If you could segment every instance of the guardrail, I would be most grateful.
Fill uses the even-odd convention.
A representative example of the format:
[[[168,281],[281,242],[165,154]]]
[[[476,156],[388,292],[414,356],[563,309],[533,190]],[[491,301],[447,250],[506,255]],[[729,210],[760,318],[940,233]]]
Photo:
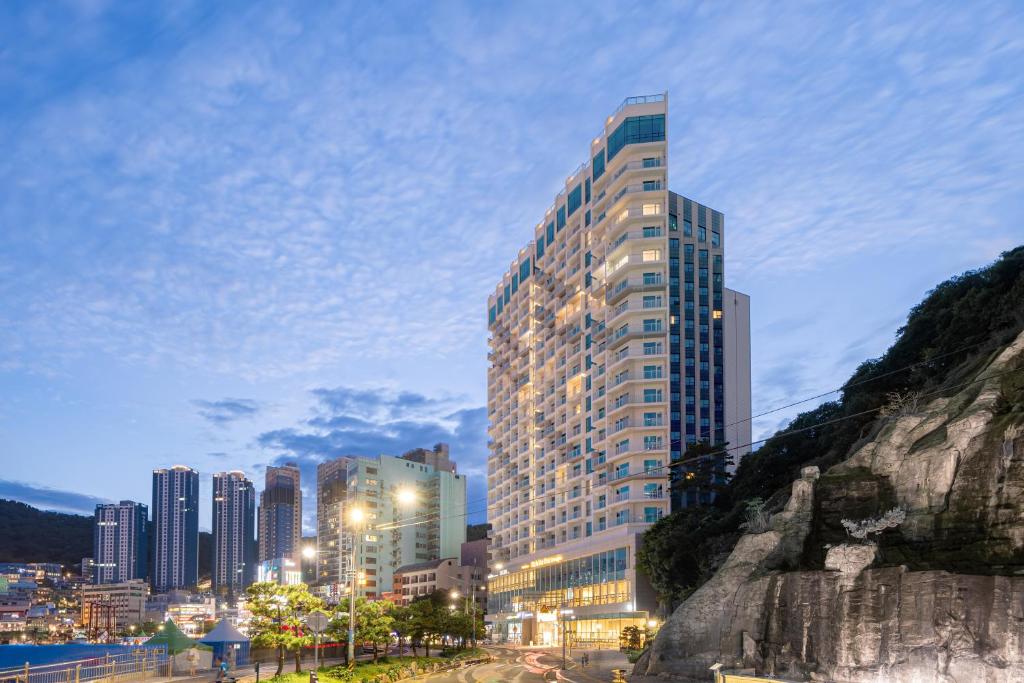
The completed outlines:
[[[87,681],[107,680],[112,683],[141,680],[162,675],[169,675],[171,660],[165,648],[141,648],[127,653],[50,664],[34,665],[27,663],[19,667],[0,669],[0,683],[81,683]]]

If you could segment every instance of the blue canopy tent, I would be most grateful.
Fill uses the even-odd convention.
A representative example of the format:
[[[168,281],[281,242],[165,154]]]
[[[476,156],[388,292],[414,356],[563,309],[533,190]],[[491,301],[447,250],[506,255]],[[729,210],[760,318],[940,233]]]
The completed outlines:
[[[249,664],[250,648],[250,640],[244,636],[226,619],[222,619],[211,632],[205,635],[199,642],[212,648],[214,658],[221,658],[234,667],[243,666]]]

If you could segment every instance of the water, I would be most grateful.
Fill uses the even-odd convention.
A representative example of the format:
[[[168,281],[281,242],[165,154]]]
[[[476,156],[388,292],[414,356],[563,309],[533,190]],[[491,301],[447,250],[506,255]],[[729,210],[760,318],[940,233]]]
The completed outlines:
[[[137,648],[133,646],[93,644],[55,644],[47,645],[16,644],[12,645],[0,645],[0,670],[24,665],[26,661],[33,665],[49,664],[95,658],[102,658],[107,654],[115,655],[128,653]]]

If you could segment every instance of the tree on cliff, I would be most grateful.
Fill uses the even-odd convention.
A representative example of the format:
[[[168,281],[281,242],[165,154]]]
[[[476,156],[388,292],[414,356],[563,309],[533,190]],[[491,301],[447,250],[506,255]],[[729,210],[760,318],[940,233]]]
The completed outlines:
[[[637,562],[670,608],[710,578],[737,541],[745,518],[746,502],[760,497],[769,511],[779,510],[802,466],[817,465],[824,470],[845,458],[854,445],[875,430],[880,409],[892,404],[892,395],[934,396],[944,392],[955,393],[957,382],[963,382],[1024,329],[1024,246],[1007,252],[991,266],[956,276],[937,286],[909,313],[906,324],[897,331],[897,339],[882,357],[863,362],[844,385],[840,397],[797,416],[788,426],[742,460],[734,478],[719,491],[710,505],[677,510],[657,523],[646,533]]]

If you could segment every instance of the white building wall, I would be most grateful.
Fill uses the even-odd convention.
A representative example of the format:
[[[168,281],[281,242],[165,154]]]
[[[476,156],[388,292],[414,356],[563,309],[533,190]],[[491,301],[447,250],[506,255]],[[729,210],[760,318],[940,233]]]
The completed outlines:
[[[730,471],[734,472],[743,456],[751,451],[752,430],[751,419],[751,371],[750,296],[725,287],[723,318],[725,366],[725,422],[726,439],[732,459]]]

